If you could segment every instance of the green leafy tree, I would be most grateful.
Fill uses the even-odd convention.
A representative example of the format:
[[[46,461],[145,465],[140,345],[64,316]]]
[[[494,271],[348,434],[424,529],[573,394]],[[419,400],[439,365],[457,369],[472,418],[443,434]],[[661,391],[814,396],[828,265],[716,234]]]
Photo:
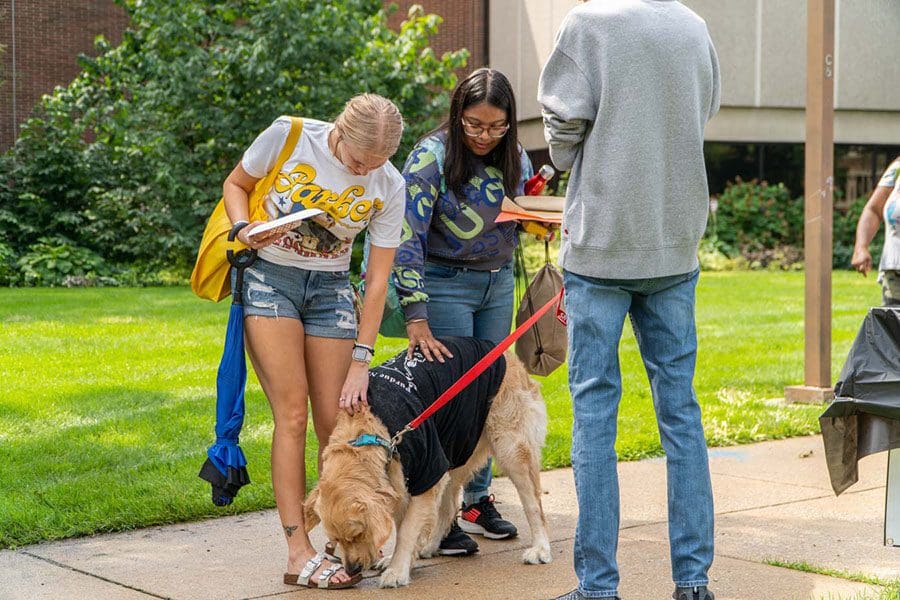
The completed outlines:
[[[41,238],[70,240],[113,264],[189,271],[204,223],[221,192],[221,183],[255,136],[282,113],[329,120],[335,117],[349,97],[364,91],[380,93],[396,101],[408,126],[395,162],[402,162],[415,139],[435,124],[447,109],[448,92],[455,83],[455,70],[465,65],[466,50],[436,56],[429,44],[442,19],[415,6],[397,31],[390,29],[380,0],[123,0],[131,21],[120,45],[113,47],[101,37],[97,41],[98,58],[81,57],[82,71],[71,84],[44,97],[36,116],[25,122],[15,147],[0,159],[0,236],[22,255]]]

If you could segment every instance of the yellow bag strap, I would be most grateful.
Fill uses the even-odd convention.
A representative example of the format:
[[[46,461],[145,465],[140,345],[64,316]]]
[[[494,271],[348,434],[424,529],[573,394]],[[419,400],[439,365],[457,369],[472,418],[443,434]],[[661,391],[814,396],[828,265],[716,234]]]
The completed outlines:
[[[264,179],[260,180],[255,187],[249,199],[249,211],[251,220],[258,219],[263,221],[265,212],[260,215],[263,204],[262,200],[271,188],[283,165],[293,152],[302,132],[303,124],[303,118],[290,116],[291,126],[287,137],[278,157],[275,165],[269,172]]]
[[[283,165],[293,152],[301,134],[303,125],[303,119],[299,117],[290,116],[291,124],[290,131],[278,157],[273,173],[277,175]]]

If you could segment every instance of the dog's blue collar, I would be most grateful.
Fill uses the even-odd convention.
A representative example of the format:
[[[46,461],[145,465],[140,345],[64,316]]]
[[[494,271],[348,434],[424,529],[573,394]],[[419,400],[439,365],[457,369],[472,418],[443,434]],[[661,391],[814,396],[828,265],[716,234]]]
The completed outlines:
[[[356,438],[350,441],[349,440],[349,445],[354,447],[369,446],[380,446],[386,449],[389,454],[393,454],[394,449],[389,441],[375,434],[361,434]]]

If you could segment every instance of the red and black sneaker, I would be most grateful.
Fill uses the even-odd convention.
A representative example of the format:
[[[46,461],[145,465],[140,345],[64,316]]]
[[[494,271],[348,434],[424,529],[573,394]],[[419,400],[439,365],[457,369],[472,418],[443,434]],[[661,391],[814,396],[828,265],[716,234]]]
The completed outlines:
[[[467,533],[481,535],[489,539],[506,539],[515,537],[517,533],[516,527],[511,523],[503,519],[495,507],[494,495],[480,497],[479,501],[463,507],[460,522],[461,529]]]

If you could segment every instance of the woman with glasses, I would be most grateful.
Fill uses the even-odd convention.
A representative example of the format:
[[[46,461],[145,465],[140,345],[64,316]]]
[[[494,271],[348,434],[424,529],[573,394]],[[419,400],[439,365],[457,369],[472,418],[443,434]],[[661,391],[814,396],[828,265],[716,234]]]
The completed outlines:
[[[427,360],[443,361],[452,355],[438,339],[444,336],[472,336],[498,343],[510,332],[514,300],[513,253],[517,240],[515,223],[495,223],[504,196],[522,195],[524,182],[533,175],[532,163],[517,140],[515,99],[508,78],[498,71],[481,67],[459,83],[452,95],[449,117],[442,125],[419,141],[407,159],[403,172],[407,187],[404,233],[392,274],[405,316],[410,356],[417,345]],[[472,555],[479,547],[465,532],[480,534],[491,539],[513,538],[517,532],[515,526],[499,516],[490,493],[490,461],[465,489],[461,526],[455,521],[439,547],[442,555]]]

